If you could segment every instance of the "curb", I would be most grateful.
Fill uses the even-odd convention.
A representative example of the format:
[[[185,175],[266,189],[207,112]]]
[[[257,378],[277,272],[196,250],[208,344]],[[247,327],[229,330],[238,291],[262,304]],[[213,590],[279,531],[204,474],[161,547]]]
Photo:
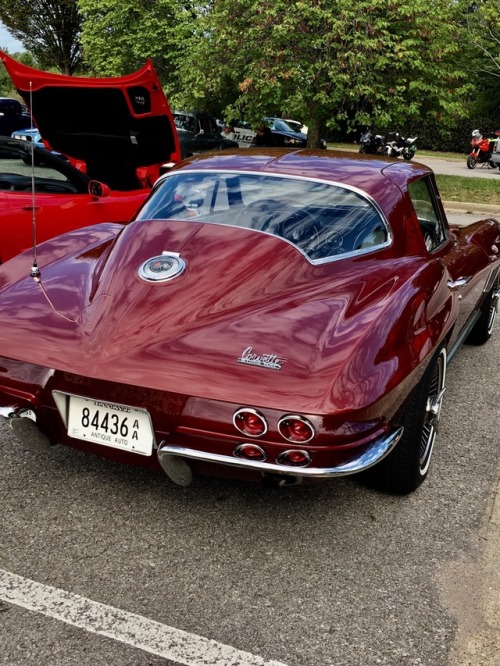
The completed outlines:
[[[500,217],[500,205],[493,205],[489,204],[448,201],[442,201],[446,212],[451,212],[467,214],[483,214],[496,216]]]

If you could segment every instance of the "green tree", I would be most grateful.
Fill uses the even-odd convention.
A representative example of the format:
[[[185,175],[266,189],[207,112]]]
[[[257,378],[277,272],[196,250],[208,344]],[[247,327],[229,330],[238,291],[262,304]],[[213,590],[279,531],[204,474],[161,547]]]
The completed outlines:
[[[0,97],[13,97],[21,100],[4,66],[0,66]],[[31,54],[27,52],[21,53],[16,52],[8,54],[17,60],[31,67],[37,67],[37,64]],[[1,49],[8,53],[10,52],[5,49]]]
[[[83,18],[82,42],[86,62],[96,74],[104,76],[115,76],[129,73],[139,68],[149,56],[154,62],[155,68],[167,91],[175,90],[178,86],[178,63],[192,34],[192,23],[197,13],[188,4],[179,0],[78,0]]]
[[[0,20],[10,31],[36,59],[41,68],[55,68],[64,74],[72,74],[79,68],[81,61],[81,53],[79,39],[81,27],[81,19],[78,9],[77,0],[29,0],[10,0],[0,5]]]
[[[228,80],[232,84],[233,100],[225,114],[236,117],[243,115],[254,121],[265,115],[285,114],[303,121],[309,126],[309,145],[317,146],[326,126],[373,124],[378,126],[401,125],[412,118],[430,117],[442,122],[461,111],[461,96],[466,90],[466,67],[461,61],[459,46],[463,34],[458,5],[452,0],[404,0],[277,0],[217,0],[199,21],[197,35],[182,66],[183,99],[192,106],[203,106],[205,101],[219,95],[227,100]]]
[[[500,5],[499,0],[481,0],[466,8],[465,15],[465,22],[469,39],[469,45],[470,55],[468,61],[470,66],[471,78],[475,85],[475,108],[480,112],[490,113],[498,118],[499,112],[500,86]]]

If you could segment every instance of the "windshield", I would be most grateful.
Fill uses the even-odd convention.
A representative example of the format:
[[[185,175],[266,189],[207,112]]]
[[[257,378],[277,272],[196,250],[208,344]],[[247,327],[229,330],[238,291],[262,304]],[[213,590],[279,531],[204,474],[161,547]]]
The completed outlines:
[[[179,129],[194,132],[196,131],[196,122],[194,117],[179,113],[174,113],[174,120],[175,126]]]
[[[279,118],[266,118],[266,123],[271,129],[275,131],[290,132],[300,132],[300,126],[298,129],[290,125],[289,122]]]
[[[292,243],[312,261],[370,250],[388,243],[389,237],[387,226],[382,216],[372,203],[360,194],[340,185],[316,181],[249,173],[208,172],[180,172],[171,174],[162,181],[138,213],[135,219],[176,219],[241,227],[271,234]]]

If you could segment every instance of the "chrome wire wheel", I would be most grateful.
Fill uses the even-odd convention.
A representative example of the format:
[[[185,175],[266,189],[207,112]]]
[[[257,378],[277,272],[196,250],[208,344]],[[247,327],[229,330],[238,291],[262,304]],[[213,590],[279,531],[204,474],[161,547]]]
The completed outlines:
[[[379,463],[365,472],[365,477],[370,484],[384,491],[395,494],[409,494],[420,486],[427,476],[437,435],[445,389],[447,354],[444,342],[436,351],[422,378],[410,396],[400,422],[404,429],[403,434],[395,448]]]
[[[436,361],[429,384],[428,394],[424,422],[422,428],[419,455],[419,474],[424,477],[428,470],[437,433],[445,389],[446,367],[446,350],[442,349]]]
[[[491,301],[489,306],[488,317],[488,324],[487,328],[488,334],[490,336],[493,330],[498,310],[498,305],[500,297],[500,279],[497,278],[497,281],[492,294]]]

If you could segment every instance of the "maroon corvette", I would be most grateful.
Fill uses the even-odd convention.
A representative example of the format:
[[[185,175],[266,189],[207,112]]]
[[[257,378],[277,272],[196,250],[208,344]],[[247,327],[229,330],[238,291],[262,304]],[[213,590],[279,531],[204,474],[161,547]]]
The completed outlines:
[[[0,266],[0,412],[23,443],[41,450],[59,443],[131,463],[161,467],[174,482],[187,485],[195,474],[233,475],[283,485],[358,473],[384,491],[405,494],[416,489],[428,473],[445,387],[447,364],[463,342],[482,345],[492,334],[499,295],[500,223],[490,219],[462,228],[449,227],[431,170],[418,164],[330,151],[264,149],[196,157],[160,179],[131,224],[100,224],[64,234],[38,246],[38,266],[32,267],[30,252],[20,255]]]

